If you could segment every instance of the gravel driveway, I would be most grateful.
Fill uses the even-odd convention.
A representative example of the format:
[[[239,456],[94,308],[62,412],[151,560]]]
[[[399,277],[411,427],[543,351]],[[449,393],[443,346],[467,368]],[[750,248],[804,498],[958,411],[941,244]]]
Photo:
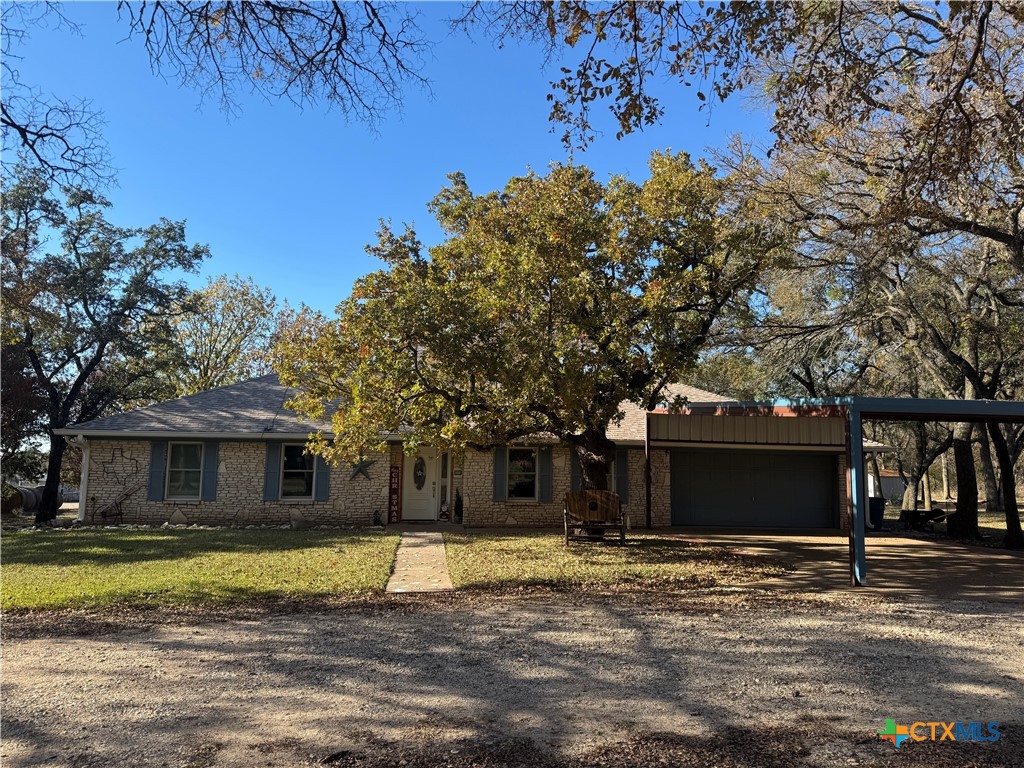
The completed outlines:
[[[325,613],[267,616],[72,637],[8,638],[4,645],[3,765],[8,766],[131,766],[474,765],[706,765],[712,757],[718,765],[1024,765],[1024,652],[1019,607],[981,603],[918,606],[854,597],[805,599],[728,593],[682,600],[633,596],[483,598],[455,595],[442,599],[402,598]],[[905,724],[918,720],[1001,721],[1004,736],[994,744],[922,743],[895,749],[874,736],[887,716]]]

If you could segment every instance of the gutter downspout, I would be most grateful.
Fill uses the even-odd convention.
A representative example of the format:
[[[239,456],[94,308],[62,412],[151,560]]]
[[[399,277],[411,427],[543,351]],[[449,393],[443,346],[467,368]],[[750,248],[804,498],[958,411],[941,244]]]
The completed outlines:
[[[83,435],[77,435],[71,439],[71,442],[82,447],[82,466],[80,478],[79,495],[79,505],[77,519],[78,522],[84,522],[86,515],[86,508],[88,497],[89,463],[90,463],[90,443]]]

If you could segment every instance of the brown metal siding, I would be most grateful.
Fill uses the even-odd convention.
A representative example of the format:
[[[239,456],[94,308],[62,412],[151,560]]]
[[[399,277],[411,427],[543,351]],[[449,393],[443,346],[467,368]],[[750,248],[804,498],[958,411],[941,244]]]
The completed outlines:
[[[651,441],[666,441],[688,443],[721,443],[763,445],[814,446],[833,446],[839,448],[845,445],[845,419],[838,417],[785,417],[761,415],[749,416],[714,415],[651,414]]]

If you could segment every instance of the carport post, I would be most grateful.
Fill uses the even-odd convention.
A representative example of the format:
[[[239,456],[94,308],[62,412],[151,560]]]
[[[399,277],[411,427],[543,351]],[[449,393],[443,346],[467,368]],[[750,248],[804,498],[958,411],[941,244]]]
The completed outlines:
[[[648,530],[652,529],[652,477],[651,454],[651,438],[650,434],[651,424],[650,412],[645,413],[645,459],[644,466],[645,500],[645,525]]]
[[[851,586],[864,586],[866,582],[865,523],[865,498],[863,433],[862,414],[855,405],[850,405],[848,409],[849,429],[849,463],[851,502]]]

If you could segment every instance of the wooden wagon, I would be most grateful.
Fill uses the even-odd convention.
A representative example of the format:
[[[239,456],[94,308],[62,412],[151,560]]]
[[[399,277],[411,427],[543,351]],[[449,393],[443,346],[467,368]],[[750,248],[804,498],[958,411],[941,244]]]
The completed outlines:
[[[625,544],[626,520],[623,514],[621,500],[617,494],[609,491],[586,490],[569,492],[565,494],[564,515],[565,545],[569,545],[570,541],[588,541],[603,540],[607,531],[617,531],[620,544]]]

